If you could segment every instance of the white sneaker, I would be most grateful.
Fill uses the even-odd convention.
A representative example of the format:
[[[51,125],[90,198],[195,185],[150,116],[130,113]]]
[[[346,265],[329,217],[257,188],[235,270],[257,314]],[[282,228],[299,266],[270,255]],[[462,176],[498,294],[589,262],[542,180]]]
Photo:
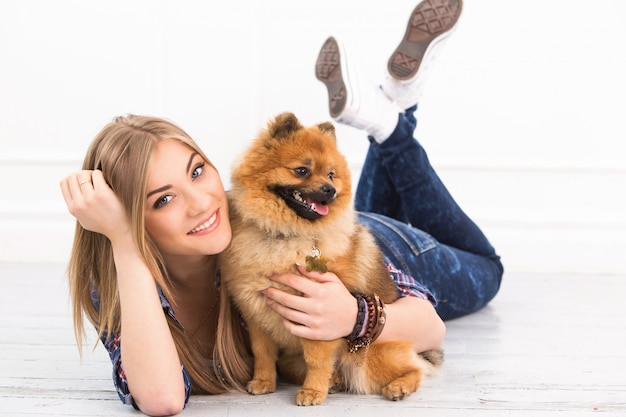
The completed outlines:
[[[335,38],[329,37],[323,45],[317,58],[315,72],[318,79],[326,85],[329,97],[329,111],[334,120],[340,123],[364,130],[378,142],[380,143],[389,137],[394,131],[398,121],[398,115],[403,111],[388,99],[379,86],[373,84],[361,84],[354,67],[349,65],[348,56],[345,48],[337,42]]]
[[[389,59],[387,67],[388,75],[381,86],[387,96],[403,109],[409,108],[417,104],[422,94],[427,73],[435,57],[447,39],[455,31],[462,9],[462,0],[424,0],[417,5],[412,12],[403,38]]]

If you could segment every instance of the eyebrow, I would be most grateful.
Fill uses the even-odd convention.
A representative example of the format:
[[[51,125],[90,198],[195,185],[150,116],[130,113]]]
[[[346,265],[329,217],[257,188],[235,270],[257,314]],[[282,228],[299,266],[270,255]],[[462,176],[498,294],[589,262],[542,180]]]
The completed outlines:
[[[146,198],[148,198],[152,196],[153,195],[166,190],[172,187],[170,184],[164,186],[149,192]]]
[[[173,185],[169,184],[164,186],[157,189],[151,191],[147,194],[146,198],[148,198],[157,193],[162,192],[172,187],[172,186]],[[194,151],[190,156],[186,167],[186,171],[187,173],[190,169],[194,158],[199,153]]]
[[[188,172],[190,169],[192,163],[195,156],[198,155],[198,152],[193,151],[191,155],[187,164],[186,172]]]

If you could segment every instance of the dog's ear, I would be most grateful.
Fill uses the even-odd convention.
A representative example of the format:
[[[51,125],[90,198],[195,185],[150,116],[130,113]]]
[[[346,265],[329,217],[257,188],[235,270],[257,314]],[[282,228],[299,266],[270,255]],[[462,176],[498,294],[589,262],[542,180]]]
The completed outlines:
[[[275,119],[269,124],[268,129],[270,136],[275,138],[282,139],[290,135],[290,134],[303,128],[299,121],[293,113],[288,112],[284,112],[275,117]]]
[[[317,125],[318,129],[323,133],[329,134],[331,136],[336,139],[336,135],[335,126],[330,122],[324,122]]]

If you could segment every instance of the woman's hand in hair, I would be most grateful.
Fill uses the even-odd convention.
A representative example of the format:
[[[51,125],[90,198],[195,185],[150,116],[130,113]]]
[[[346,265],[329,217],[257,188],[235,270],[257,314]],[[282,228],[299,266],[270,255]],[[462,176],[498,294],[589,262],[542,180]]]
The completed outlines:
[[[86,230],[103,234],[111,240],[130,231],[130,225],[124,209],[118,197],[105,181],[101,171],[97,170],[92,171],[84,170],[72,174],[61,180],[60,184],[63,196],[69,211]]]

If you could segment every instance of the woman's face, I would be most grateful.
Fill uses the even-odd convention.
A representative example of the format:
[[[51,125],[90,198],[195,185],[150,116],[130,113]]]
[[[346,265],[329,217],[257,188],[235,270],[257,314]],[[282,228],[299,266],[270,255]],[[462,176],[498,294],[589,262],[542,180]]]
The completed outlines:
[[[222,252],[231,241],[231,229],[229,221],[226,194],[218,172],[191,148],[176,140],[163,140],[158,142],[152,156],[148,178],[148,189],[145,207],[145,219],[147,231],[164,256],[209,255]]]

